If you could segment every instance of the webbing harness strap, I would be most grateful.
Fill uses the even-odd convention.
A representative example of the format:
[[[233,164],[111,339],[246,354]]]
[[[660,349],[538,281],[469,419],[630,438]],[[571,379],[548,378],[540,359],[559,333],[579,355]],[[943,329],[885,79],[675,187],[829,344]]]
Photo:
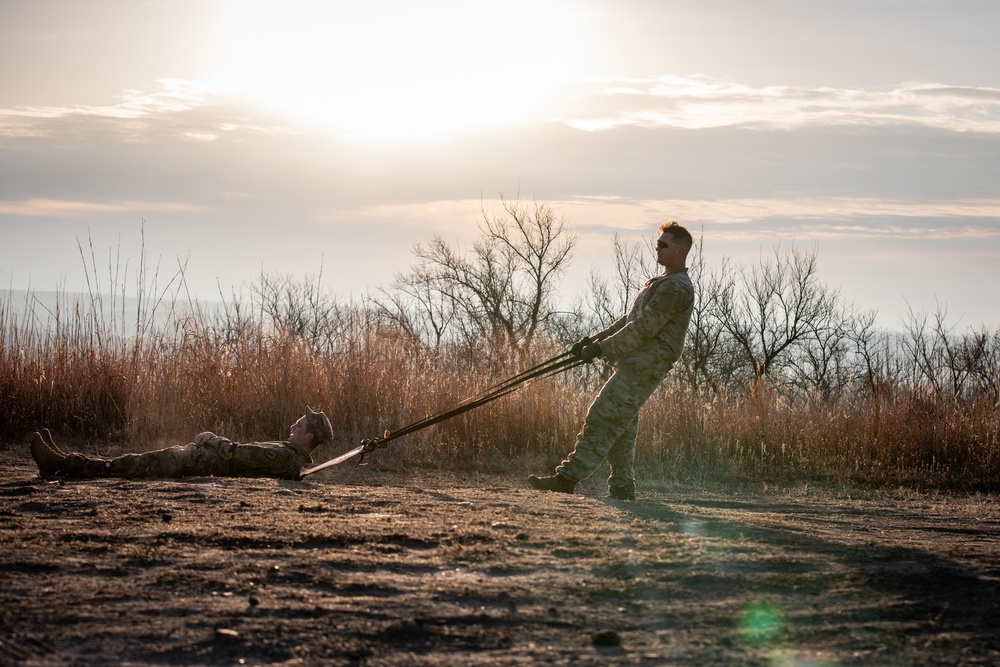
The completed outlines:
[[[387,443],[392,440],[441,422],[478,407],[504,396],[514,391],[522,384],[531,380],[546,377],[579,365],[584,364],[582,360],[566,353],[525,371],[494,386],[467,400],[451,410],[425,418],[396,430],[379,439],[383,443]]]
[[[361,454],[360,464],[367,453],[386,446],[390,441],[449,419],[497,399],[514,391],[523,384],[532,380],[547,377],[588,363],[570,352],[566,352],[536,365],[488,388],[463,402],[456,407],[444,412],[424,418],[394,431],[386,431],[383,437],[363,440],[360,446],[345,454],[313,467],[303,470],[300,474],[304,476],[344,461],[357,454]]]

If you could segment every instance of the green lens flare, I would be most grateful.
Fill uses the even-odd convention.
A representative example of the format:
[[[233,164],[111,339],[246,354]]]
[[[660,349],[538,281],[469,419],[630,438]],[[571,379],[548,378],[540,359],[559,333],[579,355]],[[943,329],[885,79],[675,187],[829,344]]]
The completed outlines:
[[[741,635],[749,642],[755,644],[763,644],[768,643],[777,638],[782,633],[785,624],[784,617],[780,610],[769,603],[764,601],[758,601],[747,607],[742,613],[739,627]]]

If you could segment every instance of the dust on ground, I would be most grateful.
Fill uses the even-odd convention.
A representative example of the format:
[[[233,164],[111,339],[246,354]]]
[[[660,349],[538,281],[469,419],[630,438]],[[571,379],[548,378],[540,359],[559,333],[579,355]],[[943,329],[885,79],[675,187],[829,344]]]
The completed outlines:
[[[0,484],[0,665],[656,665],[952,665],[1000,664],[1000,504],[995,497],[811,488],[730,490],[689,485],[644,485],[636,502],[607,500],[599,480],[588,480],[574,496],[525,489],[521,478],[387,472],[355,466],[324,471],[301,481],[211,478],[45,482],[20,449],[2,453],[6,474]]]

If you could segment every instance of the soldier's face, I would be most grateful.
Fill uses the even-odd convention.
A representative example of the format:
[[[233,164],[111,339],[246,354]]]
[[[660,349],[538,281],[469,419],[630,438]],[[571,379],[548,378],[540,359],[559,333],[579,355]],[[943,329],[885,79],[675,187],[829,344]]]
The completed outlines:
[[[657,263],[668,270],[680,268],[684,266],[686,255],[682,247],[677,244],[672,235],[663,232],[658,239],[656,246]]]
[[[300,419],[291,425],[289,437],[289,443],[299,446],[311,443],[313,436],[309,431],[307,425],[306,417],[303,415]]]

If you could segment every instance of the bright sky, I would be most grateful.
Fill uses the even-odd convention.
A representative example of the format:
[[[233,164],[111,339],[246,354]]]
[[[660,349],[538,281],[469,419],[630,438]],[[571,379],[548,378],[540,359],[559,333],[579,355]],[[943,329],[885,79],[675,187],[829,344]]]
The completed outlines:
[[[436,234],[465,247],[476,237],[481,202],[492,208],[500,195],[544,202],[565,218],[580,239],[566,296],[576,295],[592,267],[611,276],[611,235],[637,241],[650,239],[660,221],[674,218],[703,236],[706,260],[753,262],[779,245],[818,250],[822,279],[860,307],[878,309],[885,327],[897,327],[908,310],[934,312],[940,303],[957,326],[1000,326],[1000,301],[994,294],[1000,269],[1000,2],[992,0],[430,0],[88,0],[0,2],[0,287],[74,290],[86,287],[78,242],[104,266],[118,249],[134,271],[143,241],[148,260],[169,276],[184,261],[192,294],[210,301],[260,274],[322,275],[325,285],[343,297],[361,296],[413,263],[412,247]]]

